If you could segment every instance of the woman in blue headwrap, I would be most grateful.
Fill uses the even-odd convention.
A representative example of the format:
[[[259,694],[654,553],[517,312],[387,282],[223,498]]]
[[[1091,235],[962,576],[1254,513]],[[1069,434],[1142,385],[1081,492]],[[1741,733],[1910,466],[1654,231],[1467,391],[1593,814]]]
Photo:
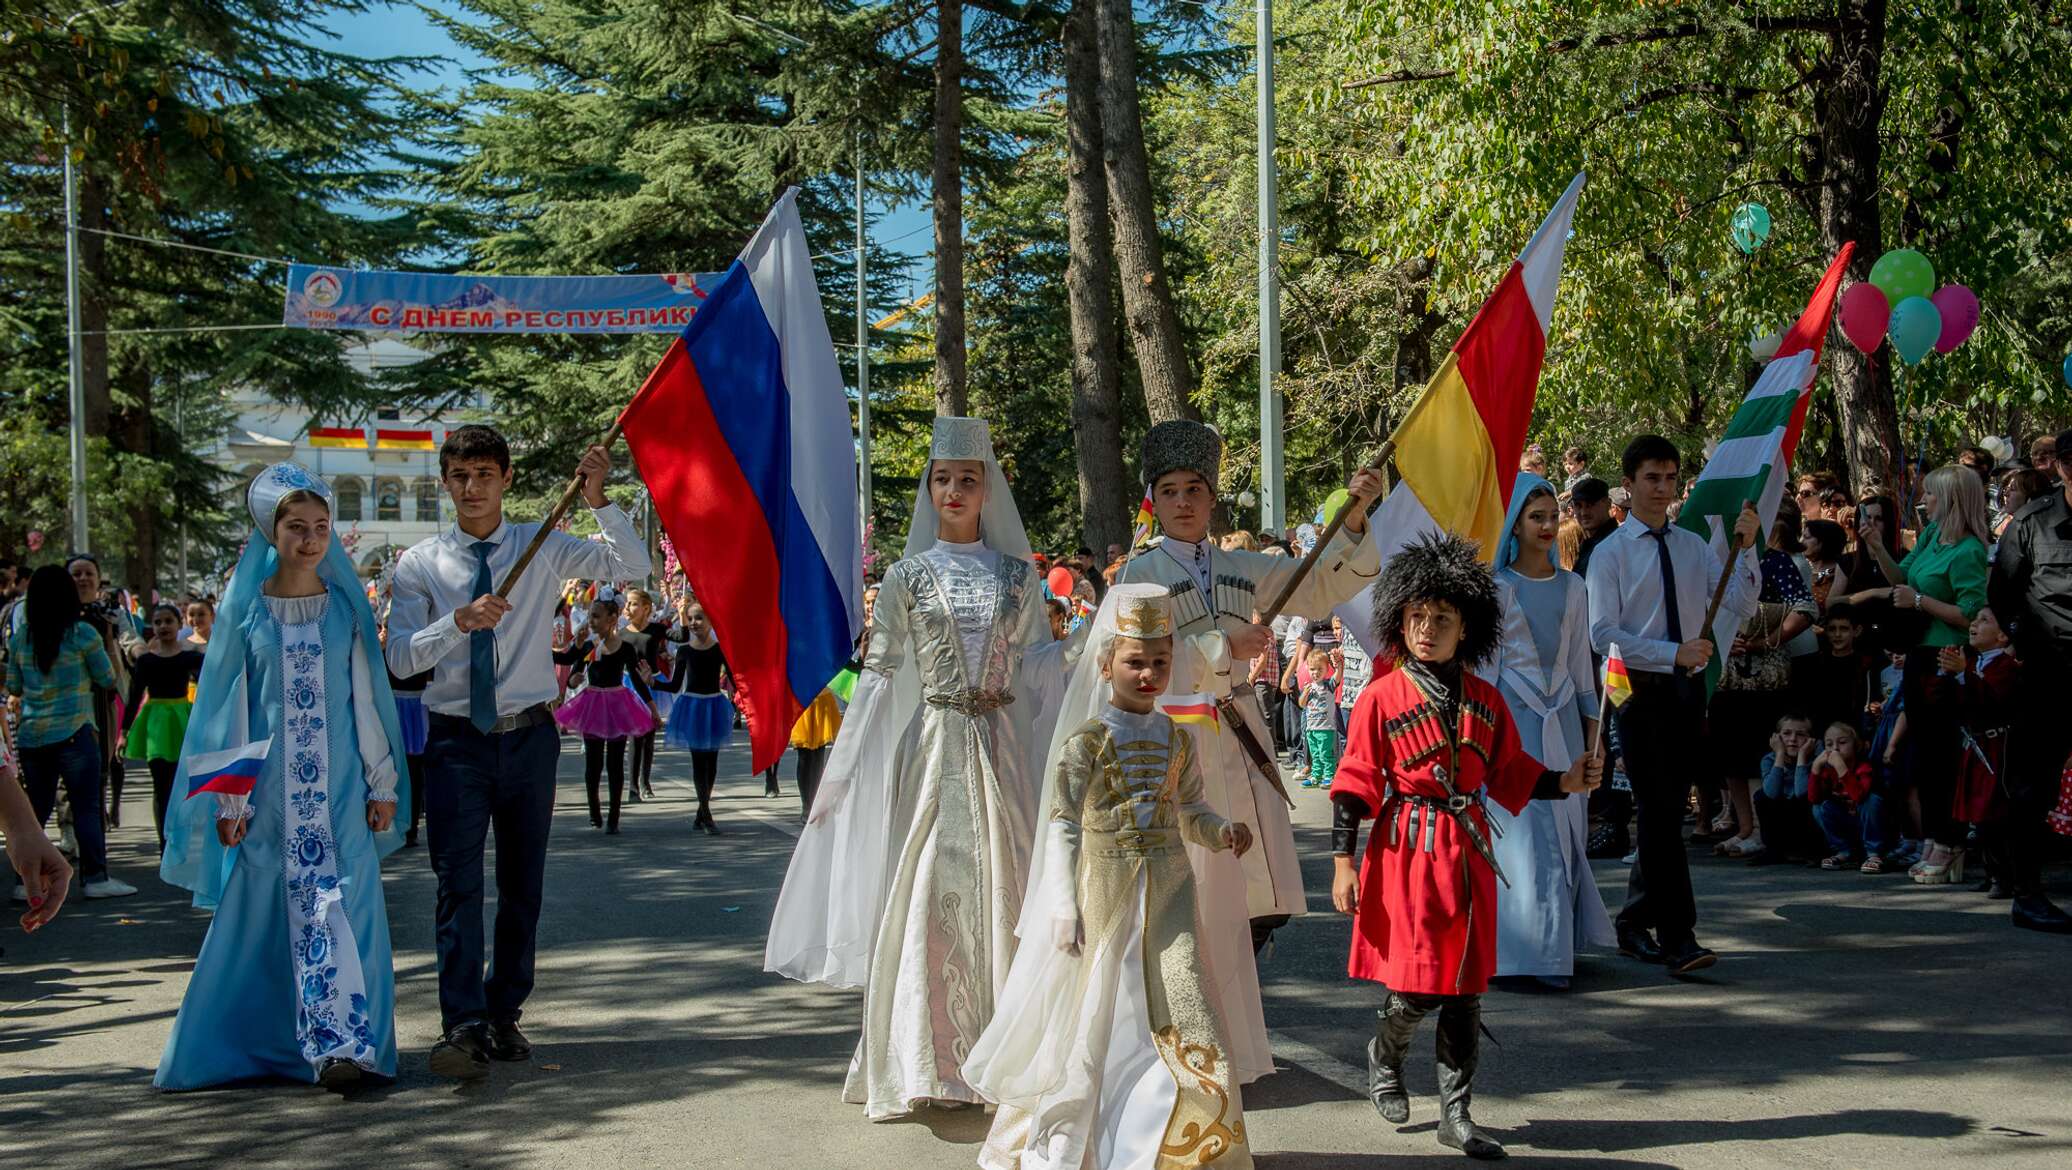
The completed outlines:
[[[170,807],[161,875],[194,893],[194,905],[216,911],[154,1080],[159,1088],[181,1090],[258,1077],[275,1077],[340,1087],[367,1073],[395,1076],[394,975],[378,860],[401,843],[396,819],[405,754],[380,650],[375,622],[358,577],[331,528],[330,492],[298,464],[282,463],[261,471],[247,492],[254,529],[225,594],[206,657]]]
[[[1549,770],[1563,771],[1595,745],[1598,696],[1591,646],[1588,592],[1582,577],[1558,567],[1554,550],[1559,528],[1559,507],[1551,484],[1535,474],[1519,473],[1494,568],[1504,619],[1502,646],[1490,679],[1503,695],[1525,750]],[[1499,891],[1497,977],[1530,977],[1551,988],[1566,989],[1578,949],[1585,943],[1612,946],[1617,940],[1585,855],[1588,831],[1587,797],[1573,793],[1556,800],[1532,800],[1517,817],[1492,804],[1487,816],[1501,831],[1493,847],[1509,884]]]

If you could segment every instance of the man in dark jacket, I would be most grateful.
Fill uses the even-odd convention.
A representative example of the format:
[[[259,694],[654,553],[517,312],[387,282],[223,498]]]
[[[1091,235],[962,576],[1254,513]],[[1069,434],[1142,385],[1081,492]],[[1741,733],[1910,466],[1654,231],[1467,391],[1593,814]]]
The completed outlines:
[[[2053,804],[2068,756],[2072,754],[2072,719],[2067,719],[2064,684],[2072,664],[2072,466],[2072,429],[2056,438],[2057,471],[2065,489],[2030,501],[2007,529],[1997,550],[1989,588],[1990,605],[2009,629],[2028,684],[2018,698],[2006,763],[2005,787],[2009,795],[2009,848],[2015,892],[2011,912],[2015,927],[2058,933],[2072,933],[2072,919],[2045,896],[2041,868],[2046,836],[2046,815]]]

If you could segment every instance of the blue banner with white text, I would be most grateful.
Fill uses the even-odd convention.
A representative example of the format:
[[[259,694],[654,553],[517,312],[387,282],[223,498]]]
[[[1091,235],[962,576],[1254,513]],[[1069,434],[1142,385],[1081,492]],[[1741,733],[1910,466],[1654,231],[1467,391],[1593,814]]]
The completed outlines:
[[[496,276],[364,270],[296,264],[290,268],[283,323],[292,327],[380,332],[468,333],[664,333],[681,331],[704,298],[717,287],[723,273],[685,273],[608,276]]]

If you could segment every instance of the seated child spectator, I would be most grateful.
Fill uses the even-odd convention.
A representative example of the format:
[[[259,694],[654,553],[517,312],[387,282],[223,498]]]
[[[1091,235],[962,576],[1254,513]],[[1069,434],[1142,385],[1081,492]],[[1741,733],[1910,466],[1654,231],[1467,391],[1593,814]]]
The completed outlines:
[[[1962,647],[1944,647],[1938,654],[1938,673],[1930,679],[1924,693],[1932,703],[1953,707],[1959,714],[1961,752],[1951,817],[1976,828],[1986,877],[1977,888],[1995,898],[2012,898],[2012,887],[2005,852],[2005,822],[2007,807],[1999,776],[2004,767],[2010,715],[2020,683],[2020,665],[2008,652],[2009,638],[1990,607],[1982,607],[1969,625],[1969,645],[1977,657],[1970,661]],[[1962,852],[1952,861],[1950,882],[1962,881]]]
[[[1811,763],[1820,748],[1811,718],[1800,712],[1789,712],[1778,720],[1770,740],[1770,751],[1761,759],[1762,791],[1753,797],[1766,848],[1755,860],[1767,862],[1805,853],[1810,827],[1806,801]]]
[[[1823,752],[1812,763],[1808,779],[1807,796],[1832,853],[1820,862],[1822,869],[1836,870],[1859,865],[1871,856],[1882,855],[1887,845],[1882,796],[1877,792],[1873,769],[1864,758],[1863,741],[1857,725],[1847,721],[1834,721],[1826,729]]]

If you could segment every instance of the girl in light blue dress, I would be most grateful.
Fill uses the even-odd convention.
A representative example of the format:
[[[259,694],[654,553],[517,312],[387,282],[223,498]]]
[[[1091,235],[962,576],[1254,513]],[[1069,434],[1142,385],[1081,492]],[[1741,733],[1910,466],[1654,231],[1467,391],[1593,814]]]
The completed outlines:
[[[1557,501],[1549,482],[1521,471],[1515,484],[1504,536],[1495,560],[1495,575],[1504,616],[1503,640],[1492,678],[1504,698],[1524,749],[1550,771],[1563,771],[1594,746],[1598,694],[1590,641],[1588,591],[1581,576],[1559,568],[1553,550],[1559,521]],[[1500,834],[1492,845],[1509,883],[1498,890],[1498,977],[1529,977],[1550,988],[1565,989],[1573,972],[1574,956],[1585,943],[1612,947],[1617,940],[1586,856],[1588,829],[1587,796],[1571,793],[1557,800],[1533,801],[1516,817],[1491,803],[1485,811]]]
[[[342,1087],[365,1075],[395,1076],[394,975],[378,860],[401,844],[395,813],[407,778],[398,775],[405,755],[373,617],[360,582],[331,527],[330,493],[320,480],[293,463],[262,470],[247,493],[255,528],[227,589],[208,649],[169,811],[162,877],[193,892],[195,906],[216,910],[154,1080],[157,1088],[184,1090],[255,1078],[279,1078]]]

